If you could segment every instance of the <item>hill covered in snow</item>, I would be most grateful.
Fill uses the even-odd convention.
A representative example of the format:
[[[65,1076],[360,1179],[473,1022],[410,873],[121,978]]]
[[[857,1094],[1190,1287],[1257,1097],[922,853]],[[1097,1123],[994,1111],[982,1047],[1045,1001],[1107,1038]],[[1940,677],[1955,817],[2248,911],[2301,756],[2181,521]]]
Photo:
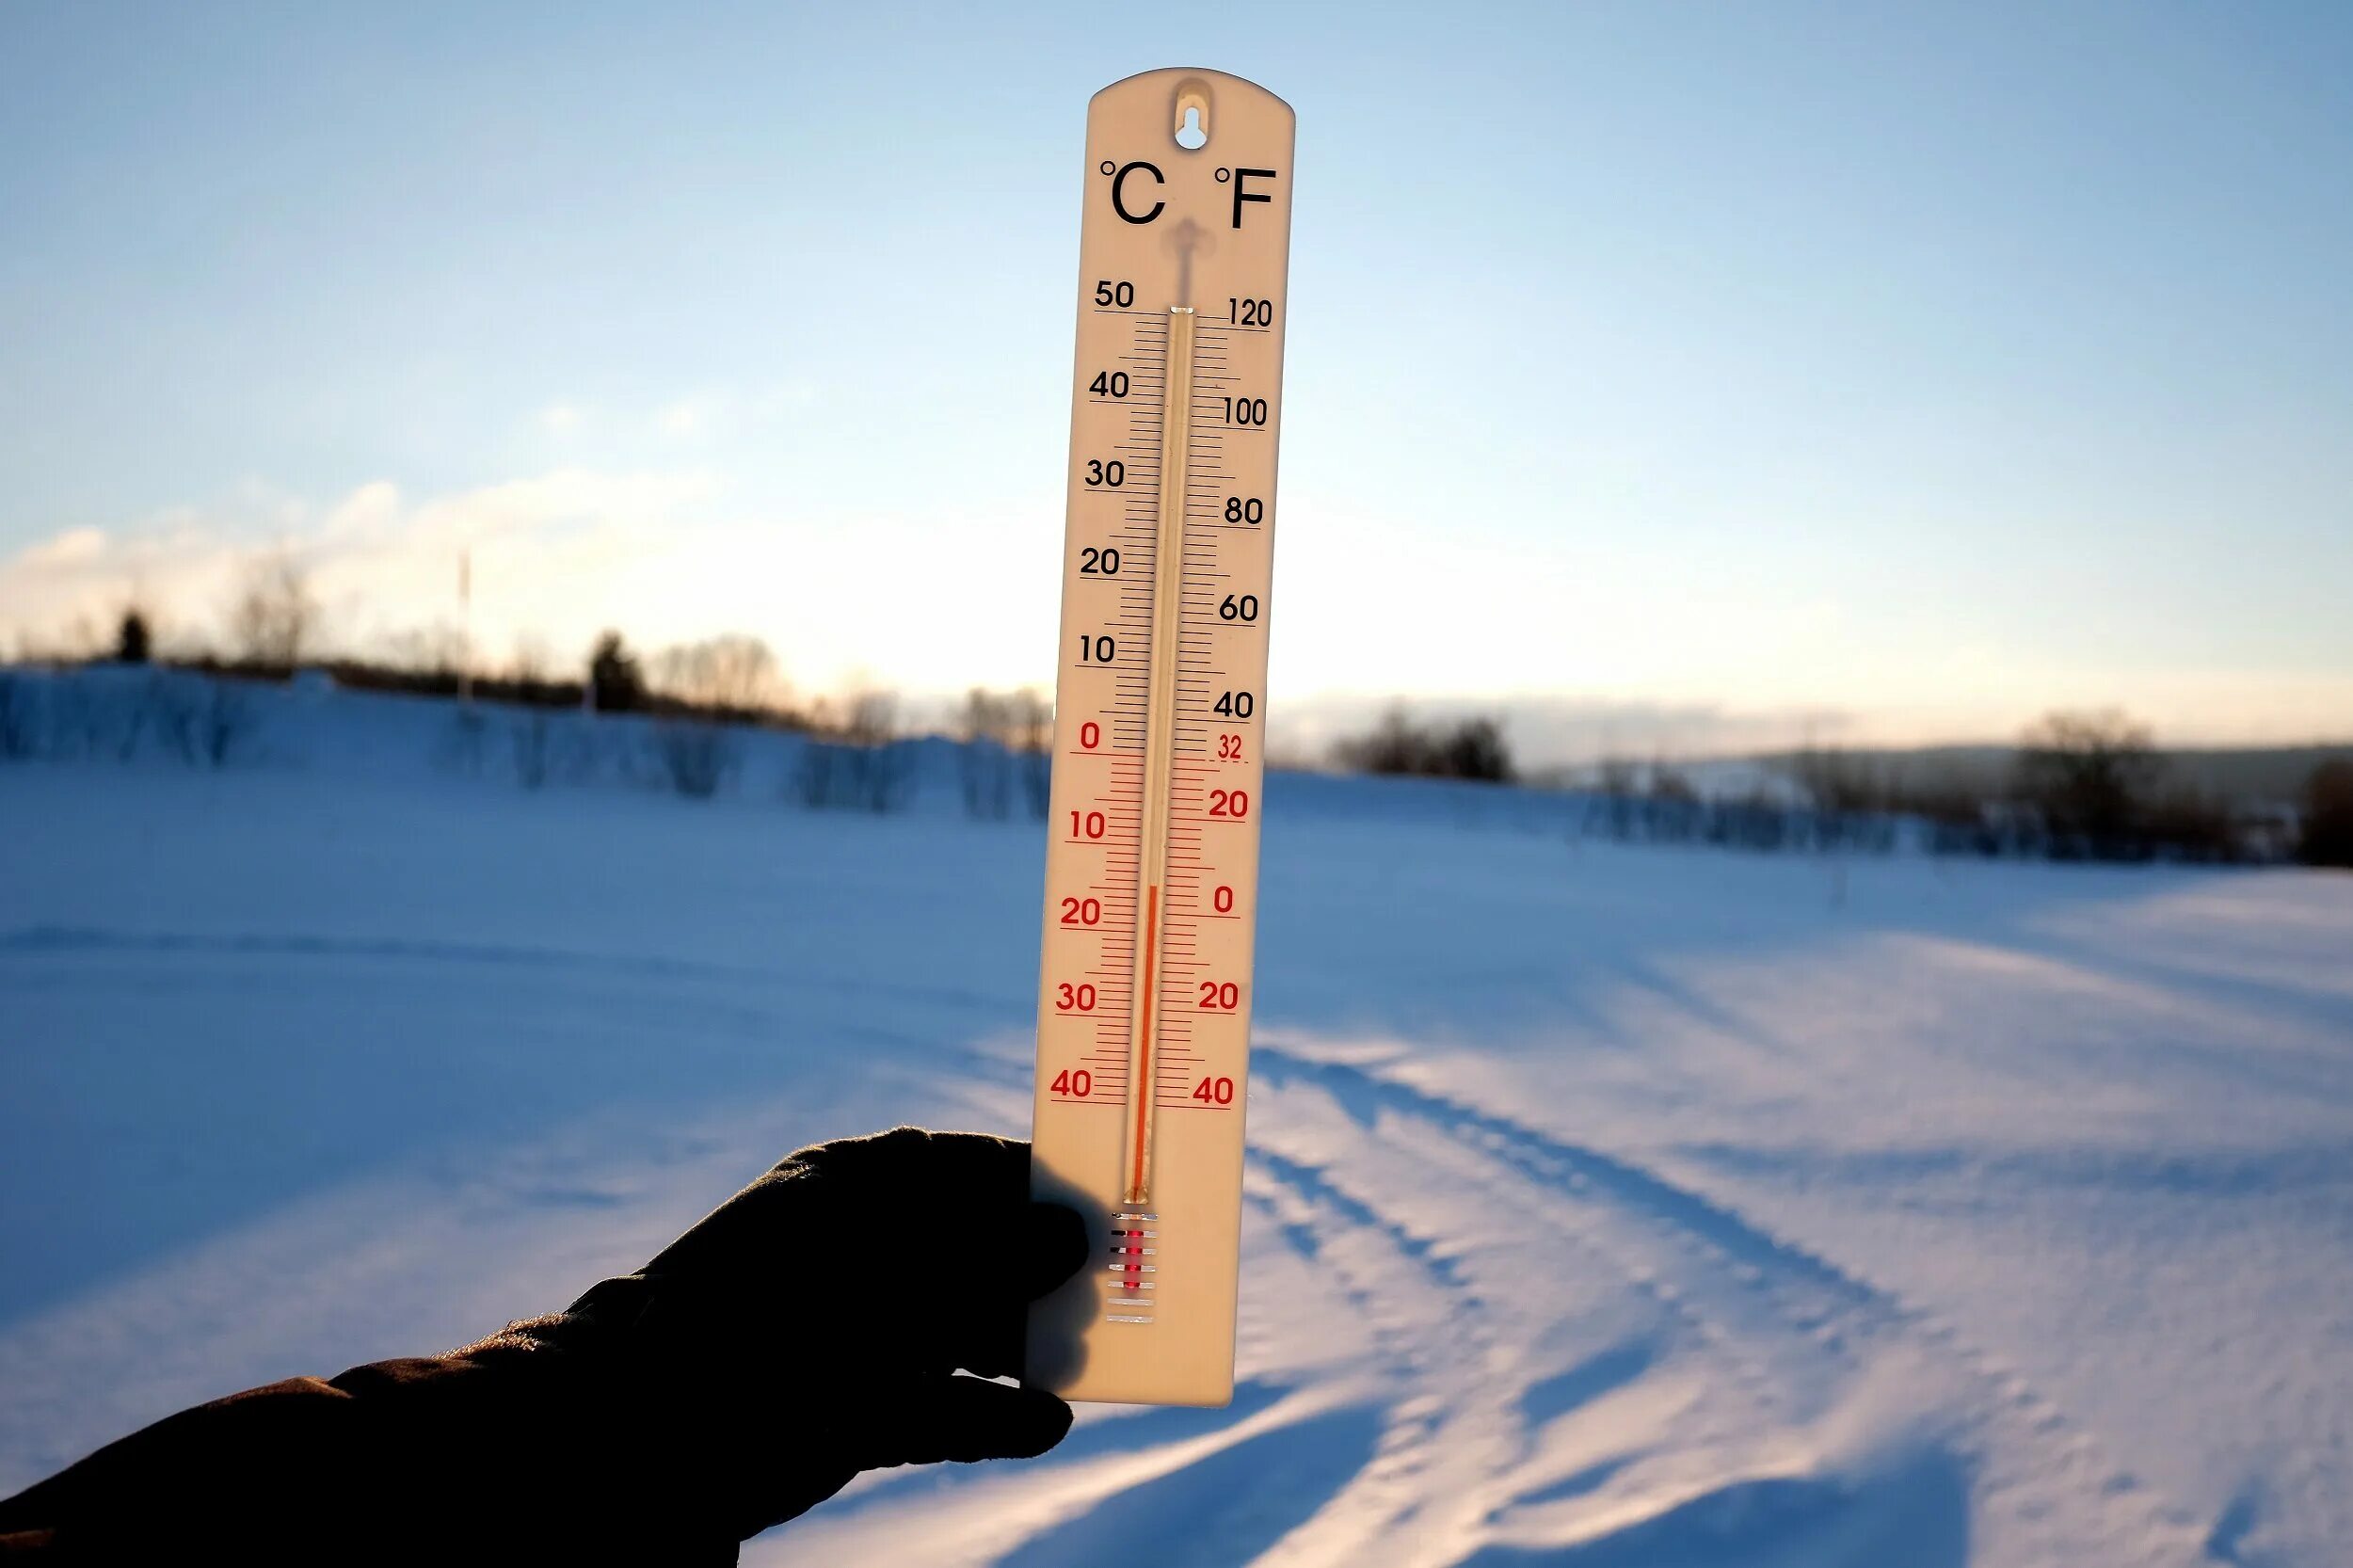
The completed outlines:
[[[1469,786],[1289,776],[1269,788],[1240,1394],[1225,1412],[1098,1409],[1040,1463],[882,1475],[746,1550],[747,1562],[1096,1563],[1145,1540],[1157,1563],[1973,1564],[2338,1564],[2353,1536],[2353,877],[1722,852],[1593,839],[1577,797]],[[83,743],[0,769],[0,1489],[182,1404],[260,1381],[463,1341],[643,1256],[788,1146],[904,1120],[1024,1132],[1042,836],[1012,777],[1004,818],[966,814],[967,758],[941,742],[906,748],[885,812],[810,790],[803,738],[737,736],[707,799],[680,794],[654,727],[305,690],[249,692],[224,767],[105,728],[136,696],[123,680],[76,696]]]

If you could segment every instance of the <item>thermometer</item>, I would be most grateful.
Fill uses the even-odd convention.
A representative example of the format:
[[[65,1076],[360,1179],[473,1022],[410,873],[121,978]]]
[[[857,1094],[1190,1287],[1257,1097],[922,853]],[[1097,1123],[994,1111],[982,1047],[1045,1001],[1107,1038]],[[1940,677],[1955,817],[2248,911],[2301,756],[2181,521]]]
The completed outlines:
[[[1265,712],[1264,701],[1294,124],[1290,107],[1255,84],[1213,71],[1171,69],[1133,75],[1098,92],[1089,105],[1037,1048],[1032,1162],[1034,1192],[1086,1213],[1095,1248],[1091,1268],[1032,1313],[1027,1377],[1073,1400],[1221,1406],[1231,1399]]]

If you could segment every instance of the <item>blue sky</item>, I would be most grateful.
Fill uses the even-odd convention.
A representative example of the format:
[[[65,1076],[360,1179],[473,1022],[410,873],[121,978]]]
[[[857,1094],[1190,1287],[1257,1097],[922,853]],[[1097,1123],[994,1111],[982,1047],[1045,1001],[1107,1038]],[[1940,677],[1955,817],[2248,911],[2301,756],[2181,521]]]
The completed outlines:
[[[2353,732],[2353,12],[2338,7],[1374,7],[536,8],[10,8],[0,15],[0,643],[48,640],[139,593],[185,638],[207,634],[253,551],[296,551],[355,644],[453,618],[456,554],[476,558],[475,641],[490,664],[527,639],[567,661],[606,622],[649,644],[738,628],[766,636],[805,692],[862,673],[920,692],[1051,679],[1082,115],[1093,89],[1141,68],[1208,64],[1264,82],[1301,113],[1272,696],[1305,721],[1400,694],[1507,701],[1533,748],[2000,736],[2049,704],[2124,703],[2183,742]]]

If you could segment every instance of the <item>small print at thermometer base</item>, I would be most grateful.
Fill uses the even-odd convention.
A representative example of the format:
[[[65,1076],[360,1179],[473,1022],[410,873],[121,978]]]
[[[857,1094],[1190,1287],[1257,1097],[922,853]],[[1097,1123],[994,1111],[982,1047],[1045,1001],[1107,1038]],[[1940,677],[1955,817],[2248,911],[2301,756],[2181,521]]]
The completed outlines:
[[[1175,69],[1130,76],[1094,96],[1088,122],[1037,1048],[1032,1164],[1035,1193],[1085,1213],[1096,1247],[1093,1266],[1032,1312],[1025,1377],[1075,1400],[1222,1406],[1232,1392],[1271,592],[1294,125],[1289,106],[1256,85],[1214,71]]]

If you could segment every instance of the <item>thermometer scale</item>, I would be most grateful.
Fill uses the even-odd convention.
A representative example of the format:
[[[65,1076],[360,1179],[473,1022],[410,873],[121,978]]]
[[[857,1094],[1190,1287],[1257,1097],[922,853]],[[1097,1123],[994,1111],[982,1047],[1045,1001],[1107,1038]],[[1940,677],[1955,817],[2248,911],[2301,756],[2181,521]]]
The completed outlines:
[[[1032,1312],[1027,1376],[1072,1400],[1220,1406],[1231,1399],[1264,729],[1264,701],[1294,120],[1289,105],[1249,81],[1206,70],[1144,72],[1105,88],[1090,103],[1038,1029],[1032,1159],[1034,1192],[1084,1212],[1095,1246],[1093,1267]]]

